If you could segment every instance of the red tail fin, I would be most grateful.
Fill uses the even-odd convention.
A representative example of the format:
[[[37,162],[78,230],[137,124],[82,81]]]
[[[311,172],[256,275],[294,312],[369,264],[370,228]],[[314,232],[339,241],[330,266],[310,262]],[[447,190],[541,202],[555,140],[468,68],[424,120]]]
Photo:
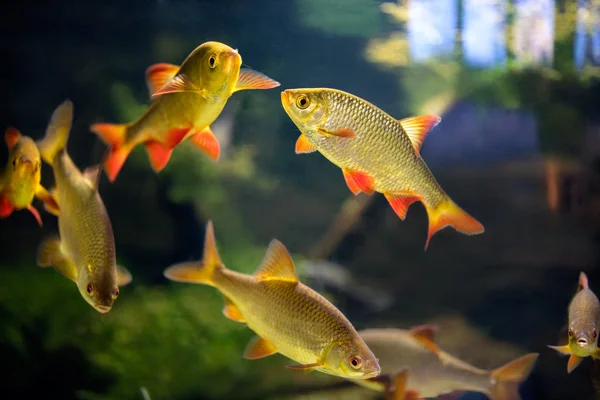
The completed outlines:
[[[520,385],[529,375],[538,357],[538,353],[530,353],[504,365],[491,372],[491,377],[496,381],[490,390],[489,397],[493,400],[517,400],[520,398],[518,390]]]
[[[111,182],[114,182],[127,157],[131,151],[131,148],[126,144],[127,124],[118,124],[98,123],[91,126],[91,131],[95,133],[108,145],[112,147],[112,148],[105,164],[105,169],[108,177]]]
[[[456,230],[467,235],[474,235],[484,232],[484,228],[482,224],[463,210],[448,197],[446,200],[434,208],[430,207],[426,203],[426,207],[429,219],[429,229],[427,241],[425,246],[425,250],[427,249],[432,236],[440,230],[448,226],[452,226]]]

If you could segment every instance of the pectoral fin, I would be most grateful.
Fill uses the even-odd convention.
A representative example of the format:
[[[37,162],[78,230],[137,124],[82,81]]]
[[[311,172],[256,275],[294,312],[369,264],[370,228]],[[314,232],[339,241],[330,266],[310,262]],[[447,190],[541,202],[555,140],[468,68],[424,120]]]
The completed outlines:
[[[229,298],[225,297],[225,304],[223,310],[223,314],[228,318],[234,321],[238,322],[245,323],[245,320],[240,310],[239,309]]]
[[[44,203],[44,207],[46,211],[56,216],[60,214],[59,210],[58,199],[55,189],[50,192],[47,191],[42,185],[38,185],[35,196]]]
[[[244,354],[244,358],[253,360],[254,359],[258,359],[272,355],[278,352],[273,344],[269,341],[258,336],[256,336],[249,342],[245,350]]]
[[[147,68],[146,73],[146,79],[148,88],[150,93],[150,98],[156,92],[160,89],[170,80],[176,75],[180,68],[180,66],[166,63],[158,63],[154,64]]]
[[[117,265],[116,270],[117,286],[121,287],[124,286],[128,285],[132,280],[132,276],[130,272],[124,267]]]
[[[233,91],[234,92],[242,90],[259,89],[269,89],[280,86],[280,83],[259,72],[246,68],[241,68],[239,76],[238,81]]]
[[[351,129],[347,128],[336,130],[330,131],[332,130],[327,130],[322,128],[318,128],[317,131],[320,134],[324,136],[333,136],[341,138],[346,138],[350,139],[355,138],[357,137],[356,133]]]
[[[34,206],[30,205],[27,208],[27,209],[34,217],[38,223],[40,227],[43,227],[43,223],[40,215],[38,211]]]
[[[14,210],[13,206],[10,202],[6,196],[0,195],[0,218],[6,218],[11,215]]]
[[[548,347],[553,349],[557,351],[562,354],[566,355],[570,355],[573,353],[568,345],[559,346],[555,346],[549,345]]]
[[[197,93],[205,97],[205,89],[198,87],[187,75],[183,74],[178,74],[162,86],[162,87],[152,94],[152,98],[158,96],[171,93],[186,92],[190,92]]]
[[[38,250],[37,259],[37,264],[41,267],[47,267],[52,266],[57,271],[76,283],[78,274],[76,267],[62,252],[60,239],[55,234],[43,240]]]
[[[318,362],[309,364],[291,365],[285,367],[287,368],[298,371],[310,372],[324,365],[324,363],[320,361]]]
[[[220,153],[220,145],[216,137],[209,126],[193,134],[190,138],[190,140],[194,145],[197,148],[208,155],[210,159],[214,161],[218,160]]]

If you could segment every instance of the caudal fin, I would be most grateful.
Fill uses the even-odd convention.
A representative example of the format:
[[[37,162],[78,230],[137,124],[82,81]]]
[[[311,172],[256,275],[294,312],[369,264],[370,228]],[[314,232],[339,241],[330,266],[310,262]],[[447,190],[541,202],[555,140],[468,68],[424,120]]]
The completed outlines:
[[[204,249],[203,259],[198,262],[188,262],[176,264],[169,267],[163,273],[166,278],[170,280],[179,282],[196,283],[214,286],[213,277],[216,271],[224,267],[217,250],[212,221],[209,220],[206,227]]]
[[[90,130],[99,136],[103,142],[111,147],[109,156],[108,155],[104,164],[106,173],[110,181],[114,182],[125,161],[133,148],[126,143],[127,129],[129,125],[121,124],[98,123],[91,125]]]
[[[62,152],[66,148],[72,124],[73,114],[73,103],[68,99],[56,108],[52,115],[45,134],[44,138],[40,140],[36,143],[42,157],[49,165],[53,165],[56,156]]]
[[[464,234],[469,235],[479,234],[484,232],[484,228],[482,224],[463,210],[448,197],[448,198],[436,207],[433,208],[425,204],[429,219],[429,229],[425,249],[427,249],[431,239],[434,234],[447,226],[451,226],[456,230]]]
[[[489,396],[491,400],[519,400],[519,386],[529,375],[538,357],[539,353],[530,353],[506,364],[492,371],[490,376],[496,381],[490,391]]]

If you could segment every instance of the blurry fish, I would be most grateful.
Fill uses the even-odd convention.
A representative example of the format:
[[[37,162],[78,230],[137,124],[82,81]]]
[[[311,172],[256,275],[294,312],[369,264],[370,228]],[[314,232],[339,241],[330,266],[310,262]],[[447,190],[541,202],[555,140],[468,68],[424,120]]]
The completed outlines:
[[[141,387],[140,390],[140,391],[142,395],[143,400],[151,400],[151,398],[149,394],[147,389],[145,387]]]
[[[32,204],[35,196],[48,202],[49,195],[45,188],[40,184],[41,176],[41,161],[38,149],[34,141],[29,137],[22,135],[17,129],[10,127],[5,131],[5,139],[8,146],[9,152],[8,162],[0,178],[0,218],[5,218],[11,215],[14,210],[28,209],[36,219],[39,225],[43,226],[42,220],[38,211]]]
[[[322,291],[326,287],[331,287],[360,302],[373,311],[380,312],[391,306],[393,299],[389,294],[384,293],[380,290],[376,290],[369,287],[356,281],[349,270],[338,264],[326,261],[311,260],[303,261],[302,268],[307,278],[312,282],[310,286],[314,288],[318,291]]]
[[[495,400],[519,399],[518,387],[529,375],[538,357],[538,353],[530,353],[492,371],[479,369],[440,350],[434,342],[435,326],[429,325],[421,325],[410,330],[394,329],[369,329],[358,332],[378,359],[381,366],[381,376],[375,379],[355,382],[363,386],[381,391],[385,391],[385,386],[380,380],[386,376],[393,382],[396,371],[408,370],[408,380],[405,389],[416,392],[421,397],[434,397],[458,391],[473,391],[483,393]]]
[[[110,181],[114,181],[129,154],[136,145],[143,143],[147,149],[152,167],[157,173],[166,166],[174,148],[185,139],[190,138],[194,145],[215,161],[219,158],[220,146],[210,127],[218,116],[232,93],[242,90],[255,89],[268,89],[279,86],[279,83],[258,72],[248,69],[240,69],[242,60],[237,50],[218,42],[206,42],[195,49],[180,66],[162,63],[152,65],[146,71],[147,84],[151,95],[155,100],[138,120],[129,124],[115,124],[99,123],[91,125],[91,130],[101,137],[112,149],[105,166]]]
[[[211,129],[220,145],[220,159],[224,156],[227,157],[232,144],[236,118],[240,108],[240,102],[238,101],[229,100],[226,104],[219,116],[211,126]]]
[[[302,133],[296,143],[296,153],[310,153],[318,150],[330,161],[341,168],[347,185],[355,195],[362,191],[369,195],[375,192],[383,193],[398,216],[404,221],[409,206],[416,201],[420,201],[425,205],[429,218],[429,229],[425,249],[436,232],[449,225],[468,236],[484,232],[484,227],[452,201],[435,179],[419,153],[425,135],[440,122],[439,116],[429,115],[408,118],[398,121],[373,105],[351,94],[333,89],[317,88],[313,89],[288,89],[281,93],[282,104],[286,112]]]
[[[596,295],[589,289],[587,275],[581,271],[577,291],[570,303],[568,314],[568,344],[561,346],[548,346],[563,354],[570,355],[567,367],[568,373],[571,373],[581,362],[584,357],[600,358],[600,351],[597,346],[598,342],[598,331],[600,319],[600,303]]]
[[[392,381],[389,381],[386,387],[386,400],[419,400],[420,398],[419,394],[415,391],[406,389],[408,388],[408,371],[409,370],[405,369],[395,374]]]
[[[346,317],[326,299],[308,287],[299,282],[293,261],[284,245],[276,240],[272,241],[262,262],[254,275],[247,275],[228,270],[222,263],[216,247],[212,222],[208,222],[205,235],[204,256],[202,261],[177,264],[166,269],[164,274],[168,279],[180,282],[199,283],[215,287],[225,295],[224,315],[232,320],[245,323],[258,335],[248,345],[243,356],[247,359],[256,359],[279,353],[299,363],[287,368],[306,371],[315,370],[340,377],[365,379],[377,376],[380,369],[377,361]]]
[[[56,188],[51,191],[55,204],[46,203],[46,210],[58,216],[60,239],[56,234],[47,238],[41,243],[38,252],[38,265],[42,267],[52,266],[59,272],[76,283],[83,298],[99,312],[106,313],[110,310],[119,293],[119,287],[128,284],[132,277],[126,269],[116,266],[114,237],[109,217],[98,191],[98,181],[101,171],[101,166],[90,167],[82,173],[73,162],[66,149],[72,122],[73,104],[67,99],[54,111],[44,138],[38,144],[42,158],[52,167]]]

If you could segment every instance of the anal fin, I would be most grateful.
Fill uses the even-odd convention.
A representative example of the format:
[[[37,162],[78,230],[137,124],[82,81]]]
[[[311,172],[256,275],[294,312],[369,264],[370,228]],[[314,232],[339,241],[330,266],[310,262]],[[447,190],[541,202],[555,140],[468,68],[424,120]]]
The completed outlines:
[[[278,352],[273,344],[269,341],[258,336],[256,336],[249,342],[245,350],[244,354],[244,358],[253,360],[254,359],[258,359],[272,355]]]
[[[215,161],[219,159],[220,151],[220,145],[216,137],[212,131],[209,126],[208,126],[203,129],[193,134],[190,138],[191,141],[195,146],[197,148],[208,155],[211,160]]]
[[[154,140],[152,140],[144,143],[150,159],[151,166],[155,172],[160,172],[167,164],[171,156],[172,152],[172,148],[170,149],[165,146],[159,142]]]
[[[55,235],[52,235],[43,240],[39,247],[37,255],[37,264],[41,267],[47,267],[51,266],[63,275],[75,282],[77,281],[78,272],[75,265],[63,254],[59,237]]]
[[[244,323],[246,322],[240,310],[239,309],[229,298],[225,297],[225,304],[223,310],[223,314],[228,318],[234,321]]]
[[[410,193],[405,193],[401,194],[384,194],[390,205],[394,211],[402,221],[405,219],[409,206],[413,203],[422,200],[422,197],[418,195]]]

